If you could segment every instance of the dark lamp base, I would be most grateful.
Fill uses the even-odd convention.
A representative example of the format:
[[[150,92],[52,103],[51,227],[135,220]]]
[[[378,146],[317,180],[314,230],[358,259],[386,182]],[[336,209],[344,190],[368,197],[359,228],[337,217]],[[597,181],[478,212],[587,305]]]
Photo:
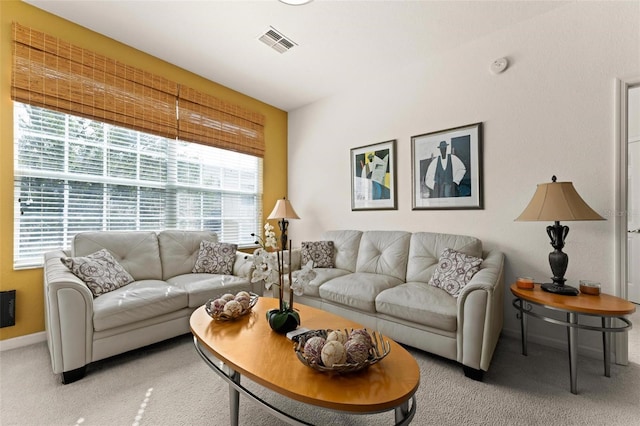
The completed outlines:
[[[579,294],[578,289],[570,286],[564,285],[559,285],[555,283],[545,283],[541,284],[541,288],[545,291],[552,293],[564,295],[570,295],[575,296]]]

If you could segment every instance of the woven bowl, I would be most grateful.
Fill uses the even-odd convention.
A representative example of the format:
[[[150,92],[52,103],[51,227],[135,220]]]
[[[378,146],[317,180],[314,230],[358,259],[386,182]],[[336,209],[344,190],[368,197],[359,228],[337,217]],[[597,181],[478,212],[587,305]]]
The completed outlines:
[[[258,302],[259,295],[254,293],[250,293],[250,300],[249,307],[243,310],[235,315],[230,315],[224,312],[217,313],[213,311],[212,304],[217,298],[210,299],[206,302],[205,306],[205,310],[207,314],[217,321],[231,321],[239,318],[251,312],[252,308]]]
[[[367,330],[372,339],[373,345],[369,352],[369,358],[361,363],[355,363],[335,364],[331,367],[327,367],[318,363],[308,361],[304,354],[304,347],[307,340],[315,336],[319,336],[326,339],[327,335],[334,330],[328,329],[322,329],[320,330],[313,330],[297,337],[297,341],[294,345],[294,350],[299,360],[305,365],[318,371],[334,374],[343,374],[356,372],[365,369],[381,360],[389,354],[390,350],[390,345],[389,341],[384,339],[382,335],[377,331],[371,332]],[[351,330],[344,329],[348,336]]]

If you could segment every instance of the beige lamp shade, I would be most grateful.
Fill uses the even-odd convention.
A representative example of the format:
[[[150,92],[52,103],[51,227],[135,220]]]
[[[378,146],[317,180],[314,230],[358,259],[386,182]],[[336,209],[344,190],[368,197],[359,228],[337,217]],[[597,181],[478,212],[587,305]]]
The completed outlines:
[[[277,200],[276,204],[273,210],[270,214],[267,219],[300,219],[293,208],[289,200],[283,199]]]
[[[555,182],[555,175],[552,182],[538,185],[531,201],[521,214],[514,220],[519,221],[571,221],[594,220],[606,220],[588,206],[575,189],[572,182]]]

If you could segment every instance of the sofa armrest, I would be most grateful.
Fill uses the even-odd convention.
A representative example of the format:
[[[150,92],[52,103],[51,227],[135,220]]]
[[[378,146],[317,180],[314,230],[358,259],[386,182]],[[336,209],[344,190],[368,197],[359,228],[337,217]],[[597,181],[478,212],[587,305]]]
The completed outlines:
[[[60,250],[52,252],[45,253],[44,272],[45,325],[53,372],[57,374],[82,368],[92,361],[93,325],[93,295],[84,282],[77,277],[59,260],[69,254],[64,251]]]
[[[457,332],[457,341],[458,349],[457,361],[473,369],[487,371],[503,325],[503,309],[504,285],[503,280],[504,256],[502,252],[492,251],[486,255],[480,269],[463,289],[458,297],[457,306],[458,327]]]

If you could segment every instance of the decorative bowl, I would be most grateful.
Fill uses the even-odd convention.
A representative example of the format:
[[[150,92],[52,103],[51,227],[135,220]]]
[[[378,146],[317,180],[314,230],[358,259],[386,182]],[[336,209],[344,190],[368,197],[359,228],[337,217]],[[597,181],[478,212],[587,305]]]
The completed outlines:
[[[242,309],[241,311],[230,314],[224,311],[220,312],[215,312],[212,305],[217,298],[209,299],[205,304],[205,310],[207,314],[217,321],[231,321],[239,318],[251,312],[252,308],[257,302],[259,298],[259,295],[249,292],[250,297],[250,301],[249,305],[246,309]]]
[[[318,336],[326,338],[333,329],[323,329],[319,330],[312,330],[294,338],[294,350],[299,360],[305,365],[318,371],[335,374],[343,374],[361,371],[378,362],[388,355],[390,351],[390,345],[389,341],[384,339],[382,335],[376,331],[371,332],[367,330],[371,338],[372,344],[368,357],[365,361],[358,363],[353,363],[335,364],[329,367],[317,362],[311,362],[305,356],[304,351],[304,347],[307,340],[313,337]],[[349,330],[345,329],[344,330],[348,336],[353,329]]]

